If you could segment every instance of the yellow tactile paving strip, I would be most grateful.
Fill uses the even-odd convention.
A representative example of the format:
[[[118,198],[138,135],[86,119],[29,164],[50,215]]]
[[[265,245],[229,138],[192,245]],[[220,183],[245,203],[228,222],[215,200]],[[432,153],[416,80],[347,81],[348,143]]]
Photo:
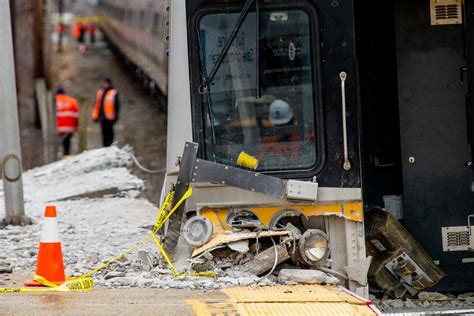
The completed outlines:
[[[191,305],[196,315],[203,316],[239,316],[244,315],[238,308],[238,307],[234,302],[230,301],[220,301],[222,302],[209,301],[187,300],[186,303]]]
[[[313,315],[317,316],[348,315],[357,315],[363,316],[368,315],[373,316],[374,314],[370,309],[363,305],[354,305],[346,303],[324,303],[300,302],[298,303],[257,303],[237,304],[239,309],[242,312],[238,315],[270,315],[293,316]]]
[[[229,300],[221,301],[203,301],[191,300],[186,302],[190,304],[197,315],[221,316],[272,315],[292,316],[317,315],[329,316],[334,315],[372,315],[376,314],[366,306],[364,302],[334,287],[315,285],[297,285],[295,286],[284,286],[262,287],[258,288],[248,287],[229,288],[221,291],[229,296]]]
[[[280,285],[282,286],[262,287],[257,288],[247,287],[241,287],[229,288],[221,290],[226,294],[232,298],[236,302],[254,303],[261,302],[346,302],[352,304],[364,304],[360,300],[340,290],[334,286],[308,285],[296,285],[292,286],[288,285]]]

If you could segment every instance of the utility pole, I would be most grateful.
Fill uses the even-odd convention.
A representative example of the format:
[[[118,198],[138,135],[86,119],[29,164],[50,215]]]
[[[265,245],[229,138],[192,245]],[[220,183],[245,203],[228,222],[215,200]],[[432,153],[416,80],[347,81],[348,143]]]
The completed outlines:
[[[0,79],[0,117],[0,159],[3,176],[3,185],[6,217],[2,220],[4,225],[12,224],[17,225],[31,224],[31,219],[25,216],[24,209],[21,154],[16,90],[15,75],[10,9],[9,1],[0,1],[0,66]]]
[[[57,4],[59,21],[58,23],[63,26],[63,22],[62,18],[63,14],[63,1],[61,0],[57,0]],[[58,35],[57,52],[62,52],[62,46],[63,38],[62,27]]]

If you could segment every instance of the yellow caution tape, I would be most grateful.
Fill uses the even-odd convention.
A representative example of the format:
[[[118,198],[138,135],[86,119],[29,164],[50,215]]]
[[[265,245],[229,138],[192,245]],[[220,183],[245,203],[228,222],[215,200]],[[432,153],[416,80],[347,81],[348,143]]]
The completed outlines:
[[[153,233],[141,240],[130,248],[119,255],[92,270],[76,279],[69,280],[59,286],[38,275],[34,274],[34,280],[47,287],[45,288],[24,288],[0,288],[0,293],[34,292],[55,292],[78,291],[88,291],[93,289],[93,280],[91,276],[97,272],[124,257],[140,246],[151,240],[153,240],[162,255],[167,262],[174,276],[192,276],[215,277],[215,273],[211,271],[207,272],[191,273],[181,274],[177,272],[155,234],[159,231],[166,222],[181,205],[182,203],[192,195],[192,189],[190,186],[173,208],[168,212],[172,200],[174,195],[174,191],[169,192],[159,212],[153,229]]]
[[[154,226],[153,233],[156,234],[158,233],[162,226],[167,213],[172,201],[172,199],[174,196],[174,191],[170,191],[172,192],[169,192],[159,212]]]
[[[10,288],[0,288],[0,293],[7,293],[30,292],[58,292],[81,291],[89,291],[93,289],[93,281],[92,277],[81,277],[77,279],[68,280],[65,282],[59,285],[53,283],[40,276],[35,274],[33,279],[46,287],[32,287]]]

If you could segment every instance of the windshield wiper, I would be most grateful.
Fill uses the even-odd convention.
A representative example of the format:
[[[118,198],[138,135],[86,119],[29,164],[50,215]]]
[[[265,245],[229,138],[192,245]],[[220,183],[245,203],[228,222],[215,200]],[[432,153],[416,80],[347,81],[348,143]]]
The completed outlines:
[[[208,93],[209,84],[212,82],[223,61],[235,38],[249,12],[251,7],[255,0],[246,0],[236,24],[230,36],[227,40],[217,59],[217,60],[212,69],[208,77],[204,78],[201,91]]]
[[[259,0],[255,0],[256,26],[256,79],[256,94],[255,98],[257,99],[261,97],[260,82],[260,62],[259,58],[260,54],[260,17]]]

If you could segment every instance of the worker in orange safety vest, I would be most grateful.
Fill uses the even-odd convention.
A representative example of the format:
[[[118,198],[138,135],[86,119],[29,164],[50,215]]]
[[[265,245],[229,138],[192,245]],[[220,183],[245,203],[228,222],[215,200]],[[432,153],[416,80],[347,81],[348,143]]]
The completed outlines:
[[[79,115],[79,109],[78,105],[77,100],[67,95],[62,87],[58,87],[56,91],[56,96],[55,101],[57,121],[57,130],[59,135],[62,139],[63,153],[65,156],[70,154],[71,143],[71,139],[74,133],[78,131]]]
[[[101,89],[99,89],[96,95],[95,104],[92,115],[93,122],[101,122],[103,144],[105,147],[110,146],[114,140],[114,125],[117,121],[119,116],[120,103],[119,101],[118,90],[113,87],[111,78],[104,78]]]

